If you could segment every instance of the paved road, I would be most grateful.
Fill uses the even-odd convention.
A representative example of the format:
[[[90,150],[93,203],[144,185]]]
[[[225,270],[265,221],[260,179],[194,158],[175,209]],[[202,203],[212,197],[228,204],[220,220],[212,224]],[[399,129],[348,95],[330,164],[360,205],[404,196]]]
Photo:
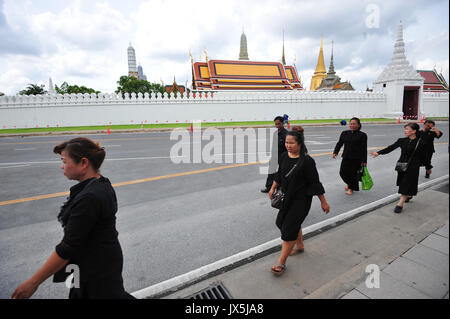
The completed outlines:
[[[259,193],[267,178],[258,170],[266,164],[233,166],[228,163],[188,163],[174,164],[170,158],[170,150],[177,141],[171,141],[167,132],[88,136],[103,144],[108,152],[101,172],[115,184],[120,183],[116,188],[119,204],[117,228],[124,253],[124,279],[126,289],[131,292],[168,279],[279,237],[279,232],[274,223],[276,211],[270,207],[266,194]],[[11,138],[0,138],[0,298],[8,298],[18,284],[32,275],[51,253],[54,247],[62,239],[62,230],[56,220],[56,215],[65,197],[52,195],[46,200],[36,196],[66,192],[75,182],[66,180],[61,171],[59,157],[51,152],[55,144],[74,136]],[[325,126],[321,127],[306,127],[305,136],[308,149],[315,160],[332,210],[327,216],[320,209],[319,201],[315,198],[311,211],[304,224],[306,226],[347,211],[396,192],[394,165],[399,155],[399,151],[373,159],[369,157],[368,166],[375,184],[370,192],[359,192],[350,197],[344,194],[343,183],[338,175],[340,160],[332,160],[330,154],[341,131],[346,128]],[[385,147],[403,135],[403,125],[364,125],[363,129],[369,136],[368,148]],[[432,178],[448,174],[448,121],[437,124],[445,134],[436,144],[436,153],[433,159],[434,168]],[[35,298],[67,298],[68,291],[63,284],[52,284],[50,279],[36,291]],[[421,173],[419,184],[426,181]],[[229,153],[225,146],[224,142],[222,153]],[[250,147],[243,153],[254,153]],[[201,143],[203,149],[208,141]]]

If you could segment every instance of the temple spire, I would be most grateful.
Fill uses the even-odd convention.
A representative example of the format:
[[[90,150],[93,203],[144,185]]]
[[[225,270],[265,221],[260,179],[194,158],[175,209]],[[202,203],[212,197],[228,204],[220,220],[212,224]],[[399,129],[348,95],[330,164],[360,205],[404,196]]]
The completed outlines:
[[[284,31],[283,29],[282,38],[282,60],[281,60],[283,65],[286,65],[285,57],[284,44]]]
[[[311,80],[310,90],[314,90],[318,88],[321,84],[323,77],[324,79],[327,75],[326,70],[323,53],[323,35],[321,35],[321,42],[318,60],[314,74]]]
[[[331,57],[329,69],[327,74],[330,75],[334,75],[335,73],[334,67],[333,54],[333,40],[332,43]]]
[[[241,36],[240,43],[240,49],[239,60],[249,60],[248,56],[247,43],[247,39],[243,28],[243,32]]]

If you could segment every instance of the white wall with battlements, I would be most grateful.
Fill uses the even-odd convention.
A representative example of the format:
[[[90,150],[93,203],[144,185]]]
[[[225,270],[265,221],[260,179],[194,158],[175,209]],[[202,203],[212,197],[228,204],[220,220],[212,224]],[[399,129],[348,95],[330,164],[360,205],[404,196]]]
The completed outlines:
[[[353,117],[368,118],[383,118],[388,108],[386,93],[380,92],[340,91],[330,92],[308,91],[270,92],[255,91],[217,92],[212,96],[208,94],[186,97],[170,98],[165,94],[124,94],[79,94],[24,96],[0,96],[0,129],[15,128],[78,126],[133,124],[189,123],[196,119],[205,122],[270,121],[277,115],[288,114],[292,120],[317,119],[337,119]],[[448,94],[424,93],[422,112],[424,116],[448,116]]]

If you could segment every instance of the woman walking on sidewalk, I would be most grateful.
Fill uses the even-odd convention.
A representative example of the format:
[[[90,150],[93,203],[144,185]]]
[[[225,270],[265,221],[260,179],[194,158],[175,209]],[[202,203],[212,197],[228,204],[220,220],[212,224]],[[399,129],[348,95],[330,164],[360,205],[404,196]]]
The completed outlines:
[[[358,173],[362,168],[362,167],[367,165],[367,134],[361,131],[361,123],[359,119],[355,117],[350,120],[349,125],[350,129],[342,132],[333,152],[332,157],[336,159],[341,148],[344,144],[344,150],[342,156],[342,160],[340,168],[340,175],[346,185],[345,188],[347,195],[352,195],[354,191],[359,191],[359,178]]]
[[[58,218],[64,229],[64,236],[44,265],[29,279],[22,283],[12,294],[13,299],[30,298],[37,289],[40,284],[53,275],[53,282],[63,282],[69,274],[66,267],[69,263],[74,276],[69,295],[69,299],[121,298],[128,299],[134,298],[125,292],[122,279],[123,257],[116,227],[117,200],[115,192],[109,180],[100,174],[99,169],[106,155],[105,150],[92,140],[85,138],[75,138],[54,147],[54,153],[61,155],[63,173],[70,180],[75,180],[79,183],[70,188],[70,196],[61,208]]]
[[[394,210],[395,213],[401,213],[404,203],[409,201],[412,197],[416,195],[418,190],[418,182],[420,166],[424,160],[425,150],[425,142],[418,136],[420,127],[417,123],[407,123],[404,127],[405,138],[400,138],[393,144],[377,152],[371,152],[370,154],[375,158],[379,155],[387,154],[400,147],[401,151],[401,154],[396,166],[397,174],[398,172],[396,185],[399,186],[398,192],[401,196],[399,201]]]
[[[325,213],[329,212],[330,208],[324,196],[325,191],[320,181],[315,162],[310,156],[306,154],[306,149],[302,132],[296,131],[289,131],[286,137],[286,145],[287,151],[281,155],[278,172],[274,175],[274,181],[269,193],[269,198],[272,199],[275,189],[280,186],[285,195],[283,202],[283,207],[279,210],[276,221],[276,225],[281,230],[282,248],[281,255],[277,262],[271,269],[272,273],[279,275],[283,274],[286,268],[286,259],[291,255],[303,252],[304,250],[301,225],[308,214],[311,206],[313,196],[316,195],[320,198],[322,208]],[[297,243],[297,248],[293,248]],[[297,167],[293,168],[297,163]],[[291,171],[291,175],[287,173]]]

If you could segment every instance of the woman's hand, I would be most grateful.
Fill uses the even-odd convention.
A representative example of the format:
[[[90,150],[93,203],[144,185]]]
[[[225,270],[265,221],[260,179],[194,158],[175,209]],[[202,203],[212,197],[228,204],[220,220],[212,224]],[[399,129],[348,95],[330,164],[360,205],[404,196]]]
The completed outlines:
[[[333,159],[336,159],[338,156],[338,154],[333,153],[332,156]]]
[[[367,166],[367,163],[362,163],[362,166],[365,167]]]
[[[370,152],[370,155],[374,158],[375,158],[380,155],[376,152]]]
[[[271,201],[274,191],[275,193],[275,189],[273,188],[271,188],[268,194],[269,196],[269,198]]]
[[[321,205],[322,209],[325,213],[326,214],[328,214],[330,210],[330,208],[329,204],[325,201],[324,201],[320,203],[322,204]]]
[[[28,280],[19,285],[14,292],[11,297],[13,299],[29,299],[34,293],[37,289],[38,285],[30,279],[28,279]]]

